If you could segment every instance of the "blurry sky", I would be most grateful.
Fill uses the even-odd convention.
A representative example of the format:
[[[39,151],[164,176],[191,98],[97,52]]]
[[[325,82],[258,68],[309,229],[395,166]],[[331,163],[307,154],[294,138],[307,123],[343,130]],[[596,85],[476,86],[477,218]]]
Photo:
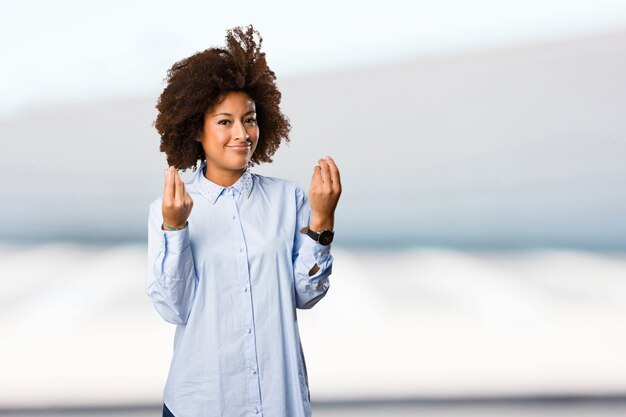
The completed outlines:
[[[265,48],[272,68],[281,76],[367,65],[419,55],[448,53],[503,45],[520,44],[609,31],[626,26],[626,3],[622,0],[526,0],[522,1],[484,0],[424,0],[371,2],[339,1],[294,2],[290,1],[182,2],[173,3],[159,0],[88,2],[74,0],[46,1],[18,1],[3,2],[0,20],[0,118],[30,105],[118,96],[154,95],[161,91],[166,70],[173,62],[199,50],[222,43],[226,28],[253,23],[265,38]]]
[[[0,15],[0,137],[4,144],[0,164],[0,216],[13,219],[0,233],[0,239],[62,239],[127,241],[145,238],[145,207],[161,190],[161,172],[166,160],[158,151],[158,135],[152,126],[155,116],[154,100],[163,91],[165,74],[174,62],[206,48],[223,45],[226,29],[251,23],[262,33],[270,67],[276,72],[296,140],[276,154],[276,164],[260,166],[256,173],[297,180],[306,187],[315,159],[329,153],[340,163],[345,190],[338,215],[346,241],[381,244],[383,234],[389,242],[474,245],[568,244],[589,247],[626,247],[626,196],[623,189],[626,124],[621,115],[626,95],[626,0],[429,1],[338,2],[179,2],[114,0],[105,2],[56,1],[4,2]],[[380,148],[381,138],[393,139],[393,146]]]

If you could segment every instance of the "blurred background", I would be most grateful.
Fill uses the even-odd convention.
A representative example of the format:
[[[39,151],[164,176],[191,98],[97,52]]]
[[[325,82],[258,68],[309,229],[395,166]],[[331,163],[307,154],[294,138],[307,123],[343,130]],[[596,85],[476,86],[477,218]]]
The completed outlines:
[[[223,45],[226,28],[253,23],[264,37],[264,49],[283,93],[283,109],[293,124],[292,141],[278,150],[273,164],[254,168],[255,173],[297,180],[307,189],[316,159],[331,154],[341,168],[344,190],[336,217],[335,264],[330,293],[316,308],[298,314],[316,416],[626,415],[626,165],[626,2],[615,0],[437,1],[335,2],[239,1],[235,3],[140,1],[57,1],[3,2],[0,30],[0,219],[0,333],[0,415],[158,415],[172,351],[174,326],[162,321],[144,293],[148,204],[161,193],[165,161],[153,123],[166,71],[175,62],[207,47]]]

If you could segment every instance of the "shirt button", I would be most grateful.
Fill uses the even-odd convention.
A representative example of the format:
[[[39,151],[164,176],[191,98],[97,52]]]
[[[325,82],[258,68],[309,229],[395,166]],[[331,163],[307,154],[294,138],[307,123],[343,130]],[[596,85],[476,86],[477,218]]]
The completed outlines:
[[[254,409],[255,414],[258,414],[259,413],[259,409],[257,408]]]
[[[257,372],[256,368],[252,368],[252,374],[256,374]]]
[[[242,253],[243,252],[243,248],[240,248],[239,252]]]
[[[247,329],[247,334],[251,334],[252,330],[251,329]]]
[[[235,214],[234,216],[233,214],[232,219],[235,220],[236,218]]]
[[[244,293],[247,293],[248,292],[248,288],[246,287],[244,287]]]

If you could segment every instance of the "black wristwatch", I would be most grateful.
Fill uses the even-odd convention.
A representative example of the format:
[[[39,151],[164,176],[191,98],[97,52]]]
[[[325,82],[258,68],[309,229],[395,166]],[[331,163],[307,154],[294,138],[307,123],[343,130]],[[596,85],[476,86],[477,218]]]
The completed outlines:
[[[309,236],[315,241],[320,243],[320,244],[325,246],[330,244],[333,240],[334,236],[334,232],[329,230],[324,230],[320,232],[315,232],[311,230],[306,226],[301,229],[300,232]]]

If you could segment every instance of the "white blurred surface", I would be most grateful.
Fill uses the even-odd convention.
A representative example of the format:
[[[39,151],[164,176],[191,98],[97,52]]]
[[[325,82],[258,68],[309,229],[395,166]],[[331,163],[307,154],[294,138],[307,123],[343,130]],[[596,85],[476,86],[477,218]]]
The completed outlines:
[[[308,368],[313,400],[471,396],[571,394],[590,395],[626,392],[626,361],[622,360],[626,345],[626,255],[562,251],[492,253],[426,249],[389,252],[334,249],[336,261],[330,290],[326,298],[310,311],[300,311],[298,316]],[[162,321],[143,292],[146,263],[144,246],[85,247],[64,245],[49,245],[37,247],[1,247],[0,260],[3,290],[0,296],[0,407],[50,405],[159,403],[169,364],[174,327]]]

